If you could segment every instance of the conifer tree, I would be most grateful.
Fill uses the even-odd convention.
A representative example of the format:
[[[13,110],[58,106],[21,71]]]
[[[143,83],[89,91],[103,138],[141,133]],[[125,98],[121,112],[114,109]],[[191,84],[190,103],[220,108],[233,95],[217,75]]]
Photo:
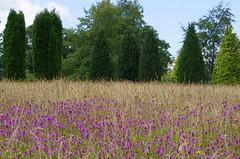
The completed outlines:
[[[25,72],[26,68],[26,33],[25,20],[23,12],[20,11],[18,14],[18,23],[19,37],[18,35],[19,39],[19,49],[20,49],[18,53],[19,54],[18,58],[19,62],[19,71],[18,69],[19,77],[17,77],[22,79],[26,78]]]
[[[225,30],[224,35],[221,42],[220,49],[220,50],[216,59],[215,66],[213,72],[213,82],[219,84],[233,84],[240,83],[240,56],[238,40],[237,39],[236,34],[232,33],[232,27],[230,24]]]
[[[59,16],[55,13],[55,10],[54,10],[50,12],[46,9],[45,10],[38,14],[35,18],[33,26],[33,64],[35,76],[38,78],[42,78],[51,79],[58,77],[61,75],[62,56],[62,23]]]
[[[171,75],[171,79],[176,82],[177,80],[178,69],[179,65],[179,61],[181,57],[181,53],[183,49],[183,47],[182,47],[178,54],[178,55],[174,63],[175,63],[172,74]]]
[[[143,50],[141,54],[140,55],[139,66],[139,70],[138,77],[139,81],[145,81],[156,80],[160,80],[161,78],[161,70],[160,59],[158,50],[158,40],[159,40],[157,36],[158,36],[155,30],[150,26],[145,26],[143,29]]]
[[[196,33],[195,27],[193,23],[192,23],[190,24],[189,24],[186,35],[183,45],[183,50],[182,48],[181,56],[179,60],[178,72],[177,73],[177,78],[179,82],[192,83],[205,82],[205,66],[202,55],[200,46],[199,39]]]
[[[90,79],[93,80],[110,80],[112,76],[112,72],[113,68],[112,66],[108,47],[109,47],[107,40],[104,33],[105,33],[104,29],[100,29],[97,34],[94,45],[92,59],[90,65]]]
[[[124,32],[124,36],[122,40],[121,49],[121,53],[119,59],[119,65],[120,75],[120,79],[135,81],[137,80],[138,76],[138,70],[140,51],[140,46],[139,44],[140,42],[136,35],[135,36],[133,27],[129,26]]]
[[[25,57],[26,43],[26,39],[25,22],[23,13],[20,11],[18,15],[15,10],[11,9],[8,18],[5,30],[4,29],[3,44],[3,60],[4,74],[5,78],[12,79],[24,79],[25,77]]]
[[[61,75],[62,71],[62,67],[63,51],[63,31],[62,22],[59,15],[56,13],[55,9],[50,12],[52,16],[53,20],[53,26],[55,35],[52,36],[55,36],[56,44],[56,52],[57,68],[56,67],[57,74],[56,74],[59,78]]]

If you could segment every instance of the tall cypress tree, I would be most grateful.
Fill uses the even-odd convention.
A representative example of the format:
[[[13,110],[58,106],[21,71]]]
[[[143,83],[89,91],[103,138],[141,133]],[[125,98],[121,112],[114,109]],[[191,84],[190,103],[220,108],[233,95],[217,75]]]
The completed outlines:
[[[110,80],[112,76],[112,72],[113,68],[112,66],[108,47],[109,47],[107,40],[104,33],[104,29],[100,29],[97,34],[97,35],[94,46],[93,51],[92,59],[90,65],[90,79],[95,80]]]
[[[19,39],[19,49],[20,49],[18,53],[19,55],[18,59],[19,61],[19,68],[18,72],[19,74],[19,78],[23,79],[23,78],[27,77],[25,76],[26,62],[26,33],[25,20],[23,12],[20,11],[18,15],[18,26],[19,30],[18,28],[19,37],[18,35]]]
[[[62,54],[62,24],[60,18],[55,12],[55,10],[54,10],[50,12],[46,9],[40,13],[36,15],[33,26],[33,64],[35,76],[38,78],[41,78],[52,79],[60,76],[61,72]]]
[[[60,77],[62,72],[62,66],[63,50],[62,52],[63,48],[63,31],[62,22],[59,15],[56,13],[55,9],[51,11],[51,13],[53,20],[53,26],[55,35],[52,36],[55,36],[56,44],[56,58],[57,66],[56,70],[57,72],[57,76]]]
[[[121,53],[119,58],[120,78],[120,79],[136,81],[138,77],[138,72],[139,66],[138,68],[139,63],[140,49],[140,42],[138,38],[134,33],[134,28],[133,28],[130,26],[124,31],[123,36],[124,36],[122,40],[121,49]]]
[[[26,43],[26,39],[25,22],[23,13],[21,11],[18,15],[15,10],[11,9],[9,14],[8,19],[5,30],[4,29],[3,44],[3,60],[4,74],[5,78],[12,79],[24,79],[25,77],[25,57]]]
[[[143,29],[143,50],[141,54],[140,55],[139,66],[139,70],[138,77],[139,81],[144,81],[157,80],[155,79],[160,80],[161,78],[161,71],[160,58],[158,50],[159,50],[158,47],[159,41],[157,33],[151,26],[145,26]]]
[[[237,39],[236,34],[232,33],[232,27],[230,24],[225,30],[224,35],[221,42],[220,49],[220,50],[216,59],[215,66],[213,72],[213,81],[214,83],[223,84],[234,84],[239,83],[240,85],[240,56],[238,40]]]
[[[179,60],[179,65],[178,69],[177,76],[179,82],[184,82],[189,83],[187,82],[193,83],[197,83],[205,80],[205,66],[202,55],[200,45],[198,36],[197,36],[195,28],[194,23],[190,23],[188,27],[185,39],[183,44],[183,48],[181,53],[181,57]]]

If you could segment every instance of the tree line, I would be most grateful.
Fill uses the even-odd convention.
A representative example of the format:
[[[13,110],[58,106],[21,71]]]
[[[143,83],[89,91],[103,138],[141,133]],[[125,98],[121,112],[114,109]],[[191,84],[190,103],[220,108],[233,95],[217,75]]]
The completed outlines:
[[[61,76],[62,62],[62,22],[59,15],[53,10],[49,12],[47,9],[37,14],[35,18],[34,23],[32,27],[32,41],[27,40],[26,35],[26,31],[24,14],[20,11],[18,14],[15,10],[11,9],[9,13],[7,21],[6,26],[3,33],[3,60],[2,64],[4,77],[8,79],[14,79],[18,80],[26,78],[26,53],[28,53],[26,50],[30,42],[33,51],[31,61],[35,77],[38,78],[52,79]]]
[[[239,59],[240,61],[239,44],[236,34],[232,33],[232,28],[231,23],[235,22],[234,17],[228,4],[221,2],[196,22],[189,23],[188,27],[182,27],[185,34],[182,46],[174,63],[174,67],[172,72],[169,65],[173,63],[173,58],[168,50],[170,46],[166,41],[159,38],[156,30],[151,26],[146,24],[143,18],[143,8],[137,0],[132,1],[128,0],[120,0],[115,4],[110,2],[110,0],[103,0],[92,5],[89,10],[84,9],[85,16],[80,18],[78,28],[63,29],[61,20],[58,14],[54,10],[50,12],[45,10],[37,14],[33,24],[20,33],[27,34],[10,33],[12,29],[8,29],[7,26],[17,26],[19,30],[24,30],[25,26],[24,22],[20,22],[22,13],[16,14],[15,20],[9,20],[6,25],[3,36],[3,65],[5,78],[24,79],[25,75],[37,78],[43,78],[50,79],[62,77],[77,80],[126,80],[137,81],[166,80],[189,83],[210,82],[227,84],[240,82]],[[7,73],[12,68],[16,68],[17,65],[17,70]],[[15,47],[18,53],[12,54]],[[18,64],[12,61],[18,59]],[[27,38],[17,38],[17,36],[25,37]],[[21,54],[19,50],[25,50]],[[21,76],[18,70],[22,70]],[[16,42],[16,39],[23,41]],[[1,66],[1,57],[0,59],[0,68]]]
[[[183,45],[174,63],[175,63],[171,77],[172,81],[186,82],[184,83],[195,82],[209,82],[219,84],[240,84],[240,54],[239,47],[240,49],[239,41],[235,33],[232,33],[232,27],[231,23],[235,22],[234,17],[228,4],[224,5],[221,1],[217,6],[214,6],[212,10],[209,10],[208,14],[200,18],[198,22],[190,23],[188,29],[184,28],[186,35],[184,40]],[[198,33],[197,33],[194,26],[198,27]],[[191,37],[190,31],[193,35]]]
[[[156,30],[151,26],[147,25],[143,19],[143,9],[138,1],[120,0],[115,4],[111,3],[110,0],[104,0],[92,5],[90,9],[85,11],[85,16],[80,18],[79,19],[80,23],[76,29],[66,29],[64,33],[63,70],[63,76],[71,79],[78,80],[125,80],[138,81],[161,80],[161,77],[168,71],[168,64],[172,62],[172,57],[168,50],[170,46],[166,41],[159,38]]]

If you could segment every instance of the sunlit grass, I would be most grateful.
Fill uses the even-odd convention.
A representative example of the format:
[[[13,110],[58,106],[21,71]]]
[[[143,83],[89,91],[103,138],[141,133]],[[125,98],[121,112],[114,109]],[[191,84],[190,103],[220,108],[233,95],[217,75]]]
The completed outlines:
[[[155,82],[143,83],[121,82],[74,82],[66,80],[57,80],[55,81],[19,82],[14,82],[4,81],[0,82],[0,152],[1,158],[99,158],[169,158],[173,157],[180,158],[236,158],[240,156],[240,132],[239,128],[240,112],[240,86],[185,85]]]

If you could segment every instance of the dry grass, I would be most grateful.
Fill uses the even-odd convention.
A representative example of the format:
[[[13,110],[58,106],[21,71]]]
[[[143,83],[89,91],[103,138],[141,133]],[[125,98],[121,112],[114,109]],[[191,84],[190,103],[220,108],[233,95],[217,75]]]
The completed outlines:
[[[213,144],[219,134],[231,136],[233,141],[237,139],[238,129],[237,123],[239,120],[239,109],[232,105],[240,102],[240,86],[191,85],[171,84],[156,82],[143,83],[121,82],[76,82],[65,80],[57,80],[53,81],[19,82],[0,81],[0,105],[4,103],[4,110],[13,111],[12,105],[19,107],[19,105],[26,106],[29,111],[32,110],[32,106],[24,102],[31,100],[30,104],[37,103],[35,104],[45,103],[45,114],[48,109],[61,110],[62,114],[52,114],[59,117],[55,120],[65,122],[65,130],[57,129],[61,135],[71,141],[68,130],[72,130],[72,134],[76,136],[80,132],[76,128],[66,123],[71,115],[73,118],[80,121],[89,118],[93,118],[97,121],[99,116],[111,118],[105,120],[114,123],[119,126],[122,123],[121,127],[138,120],[138,123],[130,124],[132,132],[129,136],[138,147],[141,147],[137,141],[141,141],[145,144],[150,143],[158,136],[164,136],[170,133],[173,143],[179,147],[171,149],[167,146],[169,149],[165,155],[172,155],[179,158],[185,153],[187,153],[186,147],[193,146],[193,153],[205,151],[210,153],[207,155],[214,157],[215,153],[226,158],[225,154],[225,150],[230,149],[239,155],[237,149],[240,147],[227,146],[219,147],[215,150],[209,151],[204,148],[212,147],[207,144]],[[89,149],[95,148],[94,152],[86,152],[85,158],[91,157],[96,158],[102,150],[100,145],[91,142],[95,136],[103,143],[102,138],[99,138],[94,129],[89,129],[90,133],[90,137],[86,139],[82,139],[87,145]],[[189,141],[181,139],[179,134],[182,130],[194,132],[199,142],[194,144]],[[36,108],[29,117],[26,110],[22,109],[18,117],[24,120],[32,121],[35,117],[41,120],[37,113],[43,109]],[[154,155],[155,146],[160,144],[152,144],[151,153],[146,152],[142,152],[138,149],[129,150],[136,154],[136,158],[143,157],[149,157],[149,155]],[[147,129],[148,138],[136,132],[140,124],[143,127],[156,125],[156,129]],[[66,115],[72,104],[77,100],[81,100],[83,105],[78,108],[81,110],[75,109],[70,116]],[[121,137],[121,133],[122,129],[116,126],[113,135],[115,140]],[[11,153],[10,147],[5,147],[4,157],[17,155]],[[125,153],[125,149],[116,148],[114,151],[121,156]],[[43,151],[34,151],[38,158],[44,155],[48,155]],[[30,146],[18,153],[22,157],[26,150],[31,148],[32,140]],[[15,136],[15,131],[19,131],[14,126],[12,131],[14,132],[10,138],[10,142]],[[110,156],[113,151],[109,149],[104,157]],[[201,158],[206,158],[206,154],[200,153]],[[162,126],[160,118],[164,118],[165,122]],[[183,126],[175,125],[178,120]],[[187,134],[186,137],[191,140],[191,135]],[[108,140],[110,145],[116,143]],[[67,106],[62,102],[69,101]],[[58,150],[59,156],[64,155]],[[29,125],[25,125],[27,130],[29,130]],[[116,109],[121,115],[117,116]],[[206,134],[203,133],[208,130],[210,131]],[[185,154],[187,159],[190,155]],[[12,104],[7,104],[10,100]],[[78,111],[83,112],[78,115]],[[46,131],[46,136],[50,134]],[[191,157],[196,155],[191,153]],[[224,142],[229,141],[225,138]],[[46,102],[51,100],[50,104]],[[51,102],[54,103],[51,108]],[[224,104],[227,105],[225,110]],[[85,107],[84,103],[88,103]],[[49,145],[52,142],[48,141]],[[96,100],[94,103],[92,99]]]
[[[214,102],[219,103],[227,100],[229,104],[236,103],[240,103],[240,86],[224,86],[202,85],[191,85],[171,84],[155,82],[144,83],[122,82],[76,82],[64,80],[56,80],[54,81],[48,81],[26,82],[14,82],[4,81],[0,82],[0,102],[15,99],[13,100],[24,101],[32,99],[38,102],[50,100],[51,101],[65,101],[68,99],[73,99],[75,98],[80,99],[87,95],[87,98],[92,98],[96,95],[105,99],[117,99],[118,101],[129,102],[137,96],[138,98],[138,102],[144,101],[145,102],[151,102],[149,101],[153,96],[156,101],[161,103],[167,101],[169,106],[176,106],[176,107],[196,105],[197,102],[203,105]]]

